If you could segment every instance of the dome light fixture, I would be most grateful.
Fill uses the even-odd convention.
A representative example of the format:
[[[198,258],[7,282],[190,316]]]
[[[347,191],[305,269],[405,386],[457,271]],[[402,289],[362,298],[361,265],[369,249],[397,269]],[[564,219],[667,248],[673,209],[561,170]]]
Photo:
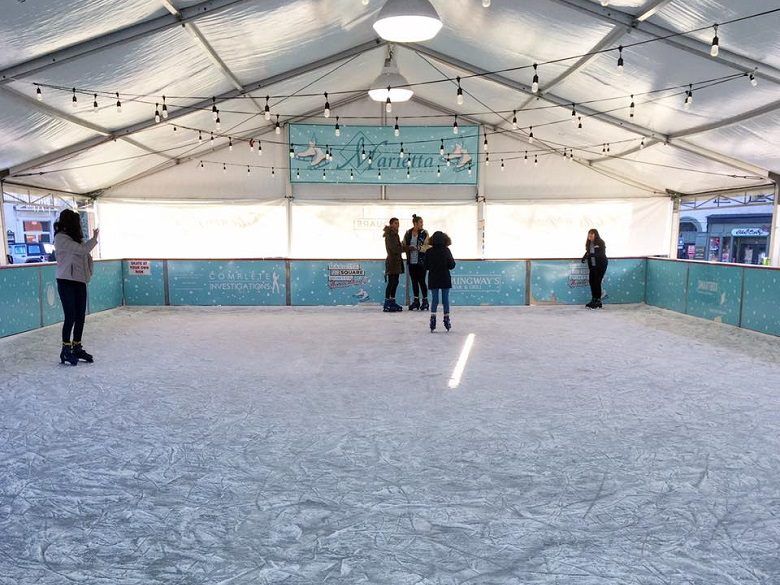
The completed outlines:
[[[368,92],[371,99],[378,102],[393,103],[406,102],[413,96],[414,92],[409,86],[409,82],[399,72],[394,56],[392,47],[390,47],[389,53],[381,72],[371,85]]]
[[[429,0],[387,0],[380,12],[373,26],[378,35],[384,40],[392,42],[419,42],[429,40],[436,36],[443,25],[435,9]]]

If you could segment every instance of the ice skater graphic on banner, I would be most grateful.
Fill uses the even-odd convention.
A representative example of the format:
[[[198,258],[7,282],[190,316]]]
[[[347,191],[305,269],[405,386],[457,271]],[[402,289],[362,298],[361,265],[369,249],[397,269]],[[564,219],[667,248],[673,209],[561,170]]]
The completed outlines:
[[[301,151],[295,152],[295,157],[301,160],[310,159],[310,167],[317,167],[324,162],[327,164],[327,157],[325,151],[316,145],[316,140],[313,138],[309,140],[308,147]]]
[[[473,159],[468,150],[460,143],[456,143],[452,152],[445,154],[444,159],[449,167],[450,163],[455,164],[455,170],[460,171],[467,167],[471,163]]]

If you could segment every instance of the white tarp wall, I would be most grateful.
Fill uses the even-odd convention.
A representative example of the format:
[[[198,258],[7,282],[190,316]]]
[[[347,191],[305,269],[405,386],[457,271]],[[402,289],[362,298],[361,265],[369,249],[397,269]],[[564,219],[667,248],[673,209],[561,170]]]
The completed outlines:
[[[429,233],[440,230],[449,234],[453,241],[452,254],[460,258],[477,258],[477,206],[476,202],[447,204],[371,203],[359,204],[342,202],[332,203],[295,202],[292,211],[292,258],[384,258],[386,254],[382,232],[391,217],[399,217],[401,237],[410,228],[413,214],[421,216]]]
[[[440,230],[447,232],[453,240],[452,251],[456,258],[479,258],[479,240],[477,203],[337,202],[308,201],[234,202],[174,202],[115,200],[98,202],[98,214],[101,230],[101,255],[105,258],[255,258],[268,257],[365,259],[385,257],[382,228],[392,216],[401,220],[401,234],[410,227],[413,213],[422,216],[429,232]],[[670,198],[654,198],[592,201],[488,202],[485,209],[486,258],[564,258],[580,256],[588,228],[596,227],[608,243],[610,256],[642,256],[668,253],[671,231],[672,204]],[[288,251],[288,224],[292,227]]]
[[[563,201],[489,203],[486,207],[485,244],[487,258],[551,258],[576,257],[584,253],[584,243],[589,229],[596,228],[607,243],[609,256],[667,255],[671,236],[672,202],[668,197],[653,198],[592,201],[567,200]]]
[[[97,202],[100,233],[100,249],[102,258],[246,258],[267,256],[282,257],[287,255],[287,218],[285,200],[279,200],[261,203],[255,202],[158,202],[124,200],[126,201]]]

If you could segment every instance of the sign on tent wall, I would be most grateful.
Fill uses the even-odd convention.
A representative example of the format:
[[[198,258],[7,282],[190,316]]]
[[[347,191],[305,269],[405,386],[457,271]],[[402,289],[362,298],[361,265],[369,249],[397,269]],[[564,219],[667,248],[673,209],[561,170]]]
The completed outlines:
[[[421,184],[477,185],[479,127],[474,125],[459,126],[459,133],[455,135],[451,126],[403,126],[396,138],[393,126],[351,126],[339,124],[339,136],[336,137],[335,122],[327,125],[291,124],[289,128],[290,146],[293,156],[290,161],[290,178],[293,183]]]

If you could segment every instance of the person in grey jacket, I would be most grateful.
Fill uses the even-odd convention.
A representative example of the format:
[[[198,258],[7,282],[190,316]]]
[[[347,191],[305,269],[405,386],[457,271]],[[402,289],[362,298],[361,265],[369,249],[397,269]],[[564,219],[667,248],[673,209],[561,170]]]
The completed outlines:
[[[80,360],[92,363],[94,358],[84,350],[81,343],[85,320],[87,301],[87,284],[91,278],[93,270],[93,263],[91,252],[97,244],[99,230],[95,229],[93,237],[85,242],[83,238],[79,213],[66,208],[61,213],[59,219],[55,224],[55,246],[57,265],[56,276],[58,290],[63,309],[64,319],[62,330],[62,345],[60,360],[62,364],[66,362],[76,366]]]

